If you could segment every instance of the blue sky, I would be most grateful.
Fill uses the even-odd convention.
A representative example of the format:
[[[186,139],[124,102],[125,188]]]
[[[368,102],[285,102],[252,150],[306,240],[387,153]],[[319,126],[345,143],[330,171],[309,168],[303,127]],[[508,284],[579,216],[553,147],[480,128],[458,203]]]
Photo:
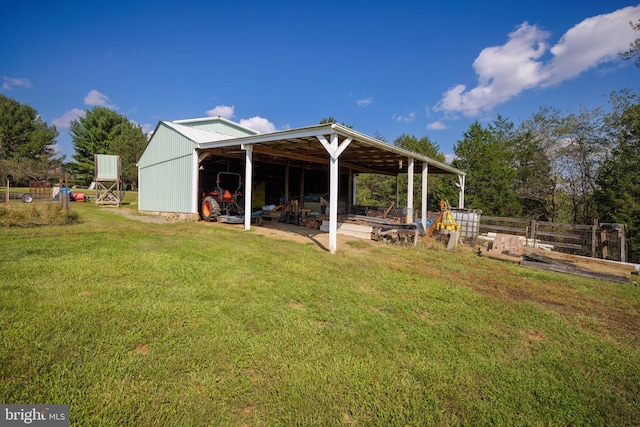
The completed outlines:
[[[379,134],[391,141],[402,133],[429,137],[445,154],[453,154],[453,147],[472,122],[490,123],[499,114],[518,123],[542,107],[555,107],[567,112],[607,105],[610,92],[625,88],[640,90],[640,69],[616,55],[640,35],[627,24],[640,18],[639,3],[613,0],[549,1],[378,1],[248,1],[226,2],[100,1],[87,0],[56,2],[5,2],[0,18],[0,93],[35,107],[46,122],[59,128],[58,150],[69,157],[74,153],[68,130],[69,122],[97,104],[111,108],[150,131],[161,120],[175,120],[220,115],[263,132],[313,125],[329,115],[369,135]]]

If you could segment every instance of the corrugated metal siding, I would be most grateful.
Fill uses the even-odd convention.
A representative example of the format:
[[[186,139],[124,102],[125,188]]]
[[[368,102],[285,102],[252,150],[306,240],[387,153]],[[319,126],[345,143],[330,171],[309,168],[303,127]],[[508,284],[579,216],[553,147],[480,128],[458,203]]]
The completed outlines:
[[[138,201],[140,210],[149,211],[187,213],[192,213],[192,207],[191,196],[193,188],[192,176],[193,162],[193,154],[196,144],[161,123],[158,128],[138,164],[139,168],[139,186]]]
[[[152,138],[148,146],[138,162],[140,168],[191,154],[196,147],[195,143],[172,129],[161,123]]]
[[[242,128],[233,126],[229,123],[217,121],[213,118],[211,122],[207,121],[201,121],[190,123],[179,123],[182,125],[195,128],[209,131],[216,132],[236,137],[240,137],[254,135],[256,134],[254,133]]]
[[[193,190],[192,175],[192,154],[169,160],[139,169],[139,209],[144,211],[188,213],[192,213],[191,195]]]
[[[120,177],[121,168],[120,167],[120,157],[116,155],[95,154],[96,172],[96,179],[99,181],[117,181]]]

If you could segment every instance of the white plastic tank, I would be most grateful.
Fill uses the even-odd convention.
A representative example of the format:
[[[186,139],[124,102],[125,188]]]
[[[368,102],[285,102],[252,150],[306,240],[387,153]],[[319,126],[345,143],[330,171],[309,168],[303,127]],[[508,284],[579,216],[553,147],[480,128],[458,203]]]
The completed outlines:
[[[450,211],[456,223],[460,225],[460,236],[466,244],[476,244],[479,233],[480,221],[482,210],[463,209],[457,208],[451,208]]]

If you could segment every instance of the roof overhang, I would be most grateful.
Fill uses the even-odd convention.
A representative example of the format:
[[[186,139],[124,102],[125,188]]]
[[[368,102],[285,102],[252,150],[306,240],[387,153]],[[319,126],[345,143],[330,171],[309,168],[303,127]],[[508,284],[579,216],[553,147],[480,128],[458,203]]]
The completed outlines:
[[[289,159],[299,162],[306,162],[327,164],[328,153],[320,142],[319,137],[330,141],[331,135],[337,135],[339,144],[350,138],[352,143],[341,154],[339,160],[341,165],[359,172],[377,173],[389,175],[396,175],[407,172],[408,159],[413,159],[416,173],[421,173],[423,165],[428,165],[428,174],[452,174],[464,176],[465,172],[417,153],[412,152],[358,132],[346,126],[335,123],[324,124],[269,133],[214,141],[204,141],[198,142],[199,150],[213,154],[233,153],[239,155],[237,151],[228,150],[232,147],[243,146],[252,146],[254,153],[260,156],[284,159]]]

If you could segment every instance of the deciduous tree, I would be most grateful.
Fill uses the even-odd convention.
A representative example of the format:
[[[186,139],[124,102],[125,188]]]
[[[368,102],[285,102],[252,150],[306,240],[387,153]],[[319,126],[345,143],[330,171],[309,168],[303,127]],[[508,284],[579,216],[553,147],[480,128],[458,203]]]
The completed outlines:
[[[626,60],[631,60],[635,58],[635,63],[637,67],[640,67],[640,38],[636,38],[630,45],[630,49],[619,54]],[[636,31],[640,31],[640,19],[637,23],[629,22],[630,26]]]

